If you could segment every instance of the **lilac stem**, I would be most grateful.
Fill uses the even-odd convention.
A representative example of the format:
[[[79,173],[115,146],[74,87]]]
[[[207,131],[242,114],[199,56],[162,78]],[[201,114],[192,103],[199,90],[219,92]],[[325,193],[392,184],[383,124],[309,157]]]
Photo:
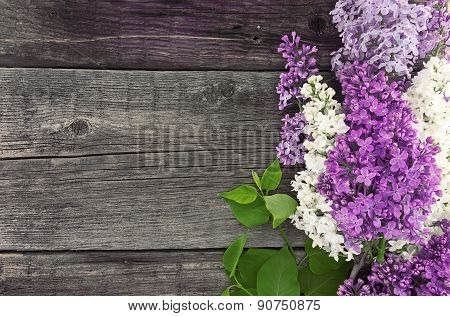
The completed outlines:
[[[364,254],[359,257],[359,261],[355,263],[355,264],[352,269],[350,276],[350,279],[355,279],[358,274],[360,270],[363,266],[365,263],[367,255],[365,252]]]

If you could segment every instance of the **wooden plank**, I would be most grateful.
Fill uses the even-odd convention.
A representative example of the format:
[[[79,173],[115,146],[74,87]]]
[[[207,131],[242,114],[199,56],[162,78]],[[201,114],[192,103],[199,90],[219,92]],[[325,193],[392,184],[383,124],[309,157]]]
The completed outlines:
[[[319,61],[322,69],[330,69],[329,54],[341,45],[338,34],[331,22],[328,13],[334,7],[335,1],[327,0],[265,0],[235,0],[219,2],[215,0],[170,1],[162,0],[145,1],[139,0],[93,1],[89,0],[16,0],[0,2],[0,66],[15,67],[50,67],[112,69],[210,69],[262,70],[281,69],[284,65],[276,50],[281,36],[295,30],[308,42],[319,45],[320,51]]]
[[[228,282],[221,263],[222,251],[208,252],[106,252],[58,253],[18,253],[0,254],[0,295],[218,295]]]
[[[142,251],[138,252],[128,251],[114,252],[97,251],[93,252],[54,252],[4,253],[0,254],[0,295],[150,295],[218,295],[229,283],[221,264],[223,251]],[[305,255],[303,251],[297,250],[298,259]]]
[[[279,72],[201,72],[157,71],[153,72],[131,71],[109,71],[0,68],[0,159],[10,158],[72,156],[138,152],[142,153],[181,152],[198,152],[227,155],[233,160],[243,156],[260,156],[259,151],[271,152],[279,138],[278,132],[282,115],[277,109],[278,97],[275,90]],[[335,87],[334,74],[322,73],[327,81]]]
[[[0,250],[58,250],[103,249],[107,250],[128,249],[175,249],[224,248],[245,229],[233,217],[226,204],[217,197],[217,193],[243,183],[251,183],[250,171],[260,167],[258,156],[249,162],[237,161],[237,165],[232,165],[228,156],[218,157],[206,165],[191,160],[183,153],[164,153],[140,157],[134,154],[92,156],[72,158],[50,158],[0,161],[0,246]],[[252,230],[249,244],[253,246],[280,246],[283,242],[277,231],[268,226]],[[303,246],[304,234],[288,225],[290,237],[296,245]],[[174,161],[174,166],[154,165],[155,161]],[[288,182],[293,178],[292,171],[285,179],[284,191],[289,191]]]
[[[125,249],[163,249],[224,248],[243,228],[235,221],[224,203],[217,198],[216,193],[250,180],[249,176],[251,169],[260,170],[275,157],[274,146],[278,140],[279,114],[273,105],[276,95],[273,90],[277,74],[261,72],[161,72],[28,69],[0,69],[0,102],[0,191],[0,250]],[[256,246],[279,246],[283,241],[268,227],[256,230],[249,244]],[[292,228],[290,233],[296,245],[303,245],[304,236]],[[293,178],[292,170],[285,176],[284,188],[289,191],[289,180]]]

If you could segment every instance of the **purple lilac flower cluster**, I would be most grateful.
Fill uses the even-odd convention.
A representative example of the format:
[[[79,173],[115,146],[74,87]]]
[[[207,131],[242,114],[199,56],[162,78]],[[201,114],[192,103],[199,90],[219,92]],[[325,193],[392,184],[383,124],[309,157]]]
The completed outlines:
[[[317,47],[304,44],[300,45],[301,37],[297,36],[296,32],[292,32],[292,41],[286,34],[282,38],[282,42],[279,46],[278,51],[286,61],[285,67],[288,71],[280,74],[280,81],[277,87],[277,92],[279,95],[279,109],[282,110],[291,105],[297,99],[301,98],[300,90],[302,86],[311,75],[318,73],[317,61],[313,54],[317,53]]]
[[[445,53],[445,47],[450,46],[450,15],[448,10],[449,0],[431,0],[427,2],[427,6],[431,8],[431,12],[432,16],[428,22],[427,27],[429,31],[429,39],[428,43],[437,43],[437,47],[431,47],[431,49],[436,49],[435,55],[440,55],[440,53]]]
[[[429,138],[426,142],[420,142],[412,125],[414,117],[406,102],[400,98],[404,88],[401,83],[389,82],[384,71],[379,71],[376,67],[360,62],[345,65],[340,73],[340,77],[344,98],[343,107],[346,114],[346,124],[351,127],[348,132],[337,137],[335,147],[328,152],[328,158],[325,163],[326,170],[319,178],[317,188],[332,204],[332,214],[345,238],[345,246],[360,253],[362,242],[383,237],[390,240],[402,239],[418,244],[423,242],[426,231],[422,225],[436,197],[443,193],[438,188],[441,170],[436,166],[434,156],[441,149],[433,145],[433,140]]]
[[[347,61],[365,61],[380,68],[384,68],[387,73],[410,76],[413,66],[419,58],[422,58],[435,47],[439,38],[432,34],[436,31],[434,22],[430,24],[432,20],[432,9],[426,5],[409,3],[405,0],[339,0],[332,12],[333,20],[341,34],[343,47],[334,53],[332,61],[333,69],[339,71]]]
[[[373,263],[370,273],[366,278],[366,282],[359,278],[355,283],[352,279],[348,279],[339,288],[338,295],[343,296],[351,296],[358,295],[362,296],[373,295],[381,296],[390,295],[398,295],[443,296],[450,295],[450,233],[448,221],[442,221],[444,233],[440,236],[434,235],[422,249],[417,256],[412,257],[411,260],[404,260],[399,256],[392,254],[388,254],[384,263]]]
[[[277,92],[279,95],[279,102],[278,106],[281,111],[293,104],[297,100],[301,100],[302,96],[300,90],[303,85],[310,76],[318,73],[317,62],[314,55],[317,51],[316,47],[303,44],[300,44],[301,38],[294,32],[292,32],[292,41],[287,34],[282,37],[282,42],[279,47],[278,50],[286,61],[286,66],[287,72],[281,73],[280,77],[280,81],[277,87]],[[277,147],[277,155],[281,163],[285,165],[293,165],[300,164],[304,162],[303,158],[305,149],[302,143],[306,136],[302,131],[305,124],[303,114],[297,113],[293,116],[286,115],[282,120],[284,124],[280,133],[281,137],[281,141]]]
[[[303,130],[305,126],[305,119],[302,113],[298,112],[293,116],[291,117],[287,114],[282,120],[284,123],[281,130],[281,138],[282,140],[276,148],[278,157],[280,162],[285,165],[292,165],[305,163],[303,157],[306,150],[303,144],[306,135],[304,134]]]

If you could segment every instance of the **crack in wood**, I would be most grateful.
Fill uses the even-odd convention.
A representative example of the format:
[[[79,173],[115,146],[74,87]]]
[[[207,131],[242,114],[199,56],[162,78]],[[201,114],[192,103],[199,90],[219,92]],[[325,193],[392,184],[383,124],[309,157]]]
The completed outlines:
[[[24,39],[16,38],[12,39],[4,38],[0,38],[0,42],[19,43],[49,42],[56,43],[85,43],[103,41],[119,40],[134,39],[180,39],[197,40],[220,41],[241,41],[246,39],[237,37],[236,38],[214,37],[200,36],[178,35],[117,35],[115,36],[108,36],[79,39],[69,38],[65,39],[61,38],[40,38]]]

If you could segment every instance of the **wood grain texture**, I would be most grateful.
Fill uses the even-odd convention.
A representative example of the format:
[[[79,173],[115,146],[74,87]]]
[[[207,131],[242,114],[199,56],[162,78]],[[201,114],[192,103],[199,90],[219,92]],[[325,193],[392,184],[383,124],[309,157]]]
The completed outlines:
[[[275,72],[239,72],[221,71],[217,72],[167,71],[109,71],[0,68],[0,159],[13,158],[93,155],[117,153],[137,153],[192,152],[225,156],[230,160],[258,159],[260,152],[273,154],[273,147],[279,140],[278,132],[282,115],[277,108],[278,98],[275,89],[279,74]],[[323,73],[326,82],[335,87],[334,75]]]
[[[218,295],[228,283],[227,277],[223,271],[221,261],[222,251],[198,252],[181,251],[177,252],[126,252],[36,253],[16,254],[18,253],[0,254],[0,295]]]
[[[177,165],[169,167],[154,165],[153,158],[139,159],[135,154],[90,156],[78,158],[53,158],[0,161],[0,225],[0,250],[130,249],[170,249],[225,248],[238,234],[246,230],[233,217],[226,204],[217,197],[217,193],[241,184],[251,182],[250,172],[255,163],[233,166],[227,158],[219,159],[215,165],[198,165],[189,160],[178,157],[178,153],[154,155],[158,161],[172,156]],[[279,246],[283,243],[277,232],[268,225],[252,230],[249,244],[253,246]],[[296,245],[303,245],[304,235],[299,231],[290,227],[290,236]],[[288,183],[292,175],[286,175],[284,190],[289,191]]]
[[[218,295],[229,283],[222,266],[223,251],[212,250],[208,251],[142,251],[138,252],[128,251],[62,252],[0,253],[0,295],[138,295],[142,296],[151,295]],[[303,258],[304,252],[297,249],[297,258]]]
[[[330,67],[329,54],[341,44],[328,14],[336,1],[322,0],[217,1],[213,0],[170,1],[118,0],[13,0],[0,2],[0,68],[0,80],[0,295],[216,295],[228,284],[220,262],[224,248],[240,233],[247,230],[233,218],[225,203],[215,196],[218,192],[249,181],[251,169],[260,170],[274,158],[281,115],[276,109],[277,97],[274,89],[284,62],[276,51],[281,35],[295,30],[308,42],[319,46],[319,67],[326,72]],[[284,243],[278,234],[267,225],[251,231],[247,246],[278,247]],[[303,246],[304,236],[289,225],[288,235],[295,246]],[[285,172],[282,190],[287,193],[294,169]],[[57,70],[44,68],[91,68],[96,70]],[[105,71],[108,69],[130,69],[154,71]],[[326,80],[335,85],[332,75],[325,73]]]
[[[0,2],[0,66],[17,67],[47,67],[117,69],[184,69],[277,70],[283,67],[283,61],[276,51],[281,36],[295,30],[308,42],[319,46],[319,63],[322,69],[330,69],[330,52],[340,46],[340,40],[328,14],[336,2],[329,0],[305,0],[301,1],[287,0],[235,0],[227,1],[205,0],[177,1],[155,0],[151,1],[133,0],[98,1],[84,0],[13,0]]]
[[[0,72],[0,154],[2,158],[45,156],[66,156],[129,152],[201,151],[211,151],[214,144],[218,150],[229,148],[244,134],[249,137],[255,133],[272,138],[278,138],[279,114],[276,108],[277,96],[274,90],[277,79],[277,73],[217,72],[152,72],[130,71],[98,71],[31,69],[12,69],[2,68]],[[266,144],[255,144],[255,140],[246,142],[253,147]]]
[[[277,73],[255,72],[168,72],[1,69],[0,74],[0,146],[1,150],[0,165],[0,249],[7,250],[168,249],[225,248],[243,227],[238,224],[225,205],[216,197],[216,193],[250,181],[251,169],[260,170],[275,158],[274,146],[278,142],[279,114],[273,105],[277,97],[273,90]],[[249,243],[254,246],[279,246],[283,241],[268,227],[256,230]],[[301,246],[305,237],[292,228],[290,232],[294,243]],[[285,174],[284,189],[288,192],[294,169]]]

